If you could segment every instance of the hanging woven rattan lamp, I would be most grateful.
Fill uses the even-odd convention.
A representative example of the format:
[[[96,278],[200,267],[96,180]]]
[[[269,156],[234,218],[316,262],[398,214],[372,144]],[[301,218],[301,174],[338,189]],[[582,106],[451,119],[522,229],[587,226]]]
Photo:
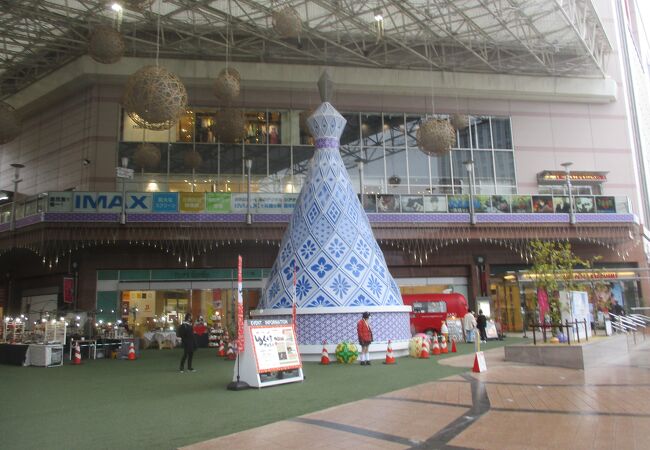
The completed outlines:
[[[302,31],[302,24],[301,17],[295,9],[289,6],[287,6],[277,11],[273,12],[272,18],[273,28],[280,37],[285,38],[299,38]]]
[[[118,30],[106,25],[98,25],[94,27],[89,43],[89,55],[96,61],[103,64],[112,64],[118,62],[124,54],[125,48],[125,42],[123,36]]]
[[[150,143],[142,143],[137,148],[134,154],[133,159],[135,166],[144,170],[148,170],[152,171],[158,168],[161,160],[161,153],[159,147]]]
[[[220,142],[225,143],[233,143],[241,141],[245,137],[246,123],[245,116],[243,110],[234,108],[225,108],[218,111],[215,116],[214,132],[219,138]]]
[[[4,102],[0,102],[0,145],[8,143],[12,141],[20,134],[21,128],[19,120],[15,108]]]
[[[136,72],[127,80],[125,92],[123,96],[122,103],[128,115],[138,125],[149,130],[165,130],[171,128],[185,111],[187,106],[187,91],[181,80],[175,75],[162,67],[154,66],[145,66]]]
[[[460,114],[456,113],[457,114],[453,114],[450,118],[450,122],[453,127],[457,130],[462,130],[468,127],[469,125],[469,120],[467,115]]]
[[[241,78],[239,73],[236,69],[229,67],[222,70],[219,74],[214,85],[214,93],[217,99],[225,103],[229,103],[240,96],[240,88]]]
[[[416,133],[416,138],[421,151],[429,155],[434,156],[443,155],[450,151],[456,142],[456,131],[447,120],[438,119],[432,118],[422,123]]]

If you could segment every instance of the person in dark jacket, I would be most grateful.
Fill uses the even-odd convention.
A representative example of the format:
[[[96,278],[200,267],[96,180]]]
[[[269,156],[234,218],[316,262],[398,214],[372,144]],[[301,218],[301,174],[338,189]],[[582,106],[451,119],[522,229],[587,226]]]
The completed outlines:
[[[184,322],[177,328],[177,336],[181,338],[184,352],[180,364],[180,373],[184,372],[185,362],[187,358],[187,367],[190,372],[196,372],[192,365],[193,354],[196,348],[196,343],[194,337],[192,323],[191,324],[192,317],[190,313],[186,313]]]
[[[370,365],[369,355],[368,353],[369,345],[372,343],[373,337],[371,328],[369,324],[370,313],[364,312],[361,319],[357,324],[358,339],[362,349],[359,359],[361,365]]]
[[[486,327],[487,323],[487,319],[482,310],[479,310],[479,314],[476,321],[478,330],[480,334],[480,338],[482,342],[487,342]]]

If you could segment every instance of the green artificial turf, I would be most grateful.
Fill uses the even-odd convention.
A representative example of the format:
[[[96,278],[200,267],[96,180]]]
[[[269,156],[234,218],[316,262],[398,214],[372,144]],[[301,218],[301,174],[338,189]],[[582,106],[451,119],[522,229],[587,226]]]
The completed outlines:
[[[232,378],[234,363],[215,356],[216,350],[199,349],[194,358],[195,373],[178,373],[181,350],[143,350],[141,358],[135,361],[99,359],[83,361],[83,365],[51,368],[0,366],[0,448],[23,449],[95,449],[106,448],[171,449],[349,402],[457,374],[469,370],[437,364],[439,359],[456,355],[450,354],[425,360],[398,358],[396,365],[387,366],[378,361],[369,366],[332,364],[326,367],[315,363],[304,363],[305,382],[236,392],[225,389]],[[519,343],[520,339],[509,338],[505,341],[483,344],[482,349],[491,349],[509,343]],[[473,352],[473,344],[459,344],[458,354]]]

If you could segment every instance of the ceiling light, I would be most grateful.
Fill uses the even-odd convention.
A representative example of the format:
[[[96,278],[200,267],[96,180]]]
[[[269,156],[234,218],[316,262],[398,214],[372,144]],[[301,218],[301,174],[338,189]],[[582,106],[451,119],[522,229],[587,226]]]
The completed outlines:
[[[119,3],[115,2],[111,5],[111,9],[116,12],[121,12],[123,8],[122,7]]]
[[[379,22],[383,21],[383,15],[381,10],[380,9],[376,9],[374,13],[374,17],[375,21]]]

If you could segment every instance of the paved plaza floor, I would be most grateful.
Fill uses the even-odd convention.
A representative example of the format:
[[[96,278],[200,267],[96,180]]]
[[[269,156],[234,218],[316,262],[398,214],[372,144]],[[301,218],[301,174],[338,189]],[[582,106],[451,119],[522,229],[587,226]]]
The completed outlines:
[[[648,433],[650,427],[650,339],[628,346],[599,366],[581,370],[532,366],[504,361],[504,348],[486,351],[488,371],[481,374],[467,373],[361,400],[184,447],[189,450],[226,449],[398,449],[412,448],[433,449],[645,449],[650,448]],[[463,355],[440,362],[459,367],[471,367],[472,355]],[[371,377],[372,366],[367,368]]]

